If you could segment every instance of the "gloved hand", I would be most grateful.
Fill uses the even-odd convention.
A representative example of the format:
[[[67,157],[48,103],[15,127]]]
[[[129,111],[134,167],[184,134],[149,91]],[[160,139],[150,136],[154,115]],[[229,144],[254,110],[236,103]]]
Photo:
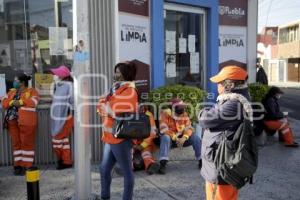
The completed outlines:
[[[177,146],[178,147],[182,149],[183,146],[186,140],[186,138],[185,137],[181,137],[183,138],[179,138],[176,142]]]
[[[139,151],[142,151],[143,149],[144,148],[140,145],[134,145],[133,148]]]

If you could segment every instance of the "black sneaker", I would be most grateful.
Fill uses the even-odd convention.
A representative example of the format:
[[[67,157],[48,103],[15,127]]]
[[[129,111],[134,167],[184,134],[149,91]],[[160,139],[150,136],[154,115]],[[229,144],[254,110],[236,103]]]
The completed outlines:
[[[24,176],[26,173],[27,168],[23,167],[22,166],[22,170],[21,168],[19,175],[21,176]]]
[[[73,165],[71,164],[64,164],[62,160],[58,161],[57,164],[56,168],[57,170],[61,170],[65,169],[72,168]]]
[[[292,144],[286,144],[285,147],[292,147],[296,148],[299,147],[299,144],[295,142]]]
[[[73,166],[73,164],[63,164],[63,169],[66,169],[74,167]]]
[[[62,170],[63,166],[63,161],[62,160],[58,160],[56,164],[56,169],[58,170]]]
[[[160,167],[158,172],[160,173],[158,174],[166,174],[166,166],[168,161],[166,160],[161,160],[160,163]]]
[[[14,170],[13,174],[16,176],[21,176],[21,174],[20,174],[22,170],[22,167],[20,166],[14,166]]]
[[[153,163],[148,167],[147,172],[150,176],[151,175],[157,173],[158,173],[158,172],[160,168],[160,167],[159,163],[155,162]]]
[[[198,167],[201,171],[202,165],[202,160],[201,158],[198,162]]]

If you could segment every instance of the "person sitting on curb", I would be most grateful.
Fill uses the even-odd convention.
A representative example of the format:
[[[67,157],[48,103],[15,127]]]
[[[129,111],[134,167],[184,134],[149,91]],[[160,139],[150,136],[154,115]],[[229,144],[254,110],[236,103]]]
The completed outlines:
[[[157,173],[160,167],[159,163],[155,162],[155,160],[152,154],[153,153],[155,152],[157,148],[153,141],[157,136],[157,130],[153,114],[148,110],[147,106],[142,106],[141,108],[141,112],[143,112],[147,115],[149,116],[151,126],[151,130],[150,137],[147,138],[141,141],[138,141],[136,145],[134,145],[134,151],[140,153],[143,160],[144,167],[147,173],[150,175]],[[134,168],[136,169],[134,170],[140,170],[138,169]],[[134,156],[136,155],[134,152]]]
[[[298,143],[294,142],[293,134],[288,122],[287,116],[285,116],[283,112],[280,111],[280,107],[278,101],[283,93],[280,89],[280,88],[274,86],[269,89],[269,90],[262,102],[265,108],[265,112],[264,123],[267,129],[274,131],[278,131],[279,135],[279,140],[284,142],[285,146],[288,147],[298,147]]]
[[[159,174],[166,174],[166,166],[169,159],[169,152],[171,148],[180,147],[178,148],[186,147],[192,145],[194,150],[196,159],[199,161],[199,167],[200,169],[202,164],[201,159],[201,138],[197,134],[193,133],[194,130],[191,124],[190,118],[185,110],[186,106],[182,100],[178,98],[175,98],[171,100],[172,109],[173,107],[175,111],[173,114],[171,109],[167,109],[160,113],[160,134],[161,132],[160,141],[160,148],[159,155],[160,165]]]

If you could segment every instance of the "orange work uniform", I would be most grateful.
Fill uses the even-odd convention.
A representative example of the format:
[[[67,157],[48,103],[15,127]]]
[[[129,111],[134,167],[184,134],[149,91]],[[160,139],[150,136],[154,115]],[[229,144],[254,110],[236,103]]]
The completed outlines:
[[[98,104],[97,111],[102,118],[102,141],[109,144],[117,144],[121,143],[124,139],[119,139],[114,137],[112,133],[115,120],[116,116],[122,113],[128,113],[137,112],[138,104],[138,98],[134,82],[122,82],[120,85],[106,97],[100,99]]]
[[[212,183],[206,182],[206,200],[237,200],[238,198],[238,190],[234,187],[231,185],[217,185],[217,188],[216,185]]]
[[[153,114],[149,111],[146,111],[146,115],[148,115],[150,120],[151,130],[150,136],[142,141],[140,145],[143,147],[142,154],[142,156],[144,163],[146,171],[152,163],[153,164],[155,161],[155,160],[152,154],[157,148],[154,143],[153,141],[156,137],[157,133],[157,130]]]
[[[294,143],[293,134],[288,122],[287,119],[285,120],[265,120],[264,123],[267,128],[274,131],[278,131],[279,133],[279,137],[283,139],[283,140],[286,145],[290,145]]]
[[[8,118],[7,122],[8,126],[8,130],[12,138],[14,162],[14,166],[19,166],[28,168],[32,166],[34,159],[35,152],[34,151],[35,136],[37,125],[37,117],[36,108],[38,104],[39,98],[39,94],[35,89],[31,88],[27,88],[21,92],[20,92],[15,89],[11,89],[5,97],[3,98],[2,103],[3,108],[8,112],[14,108],[13,103],[15,101],[19,101],[20,106],[17,110],[14,117],[11,119]],[[19,96],[18,100],[14,100],[17,94]]]
[[[187,113],[186,112],[181,116],[177,118],[178,117],[173,117],[170,109],[167,109],[163,111],[160,116],[160,132],[166,134],[170,136],[173,141],[177,139],[179,135],[180,136],[184,137],[188,140],[191,135],[193,134],[193,130],[190,119],[189,118]]]
[[[71,155],[71,149],[70,145],[69,136],[71,135],[72,129],[74,125],[74,120],[73,116],[69,116],[67,120],[65,122],[62,129],[57,135],[53,136],[52,142],[54,150],[58,160],[60,160],[64,163],[62,164],[71,165],[73,164],[73,163]]]

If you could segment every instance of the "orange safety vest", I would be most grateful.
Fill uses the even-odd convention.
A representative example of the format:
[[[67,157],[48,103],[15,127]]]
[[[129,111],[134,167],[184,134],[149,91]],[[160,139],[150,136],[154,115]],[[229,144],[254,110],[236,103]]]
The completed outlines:
[[[18,123],[19,125],[32,126],[36,126],[37,124],[37,117],[36,108],[38,104],[39,100],[39,95],[37,91],[33,88],[27,88],[20,94],[20,98],[19,102],[21,106],[18,110]],[[3,108],[7,110],[8,108],[12,106],[13,101],[15,94],[16,96],[17,90],[15,89],[10,89],[6,96],[4,96],[2,100],[2,104]]]
[[[115,117],[122,113],[131,112],[137,112],[138,106],[138,96],[136,91],[134,82],[123,82],[120,87],[113,91],[107,97],[101,98],[98,103],[97,111],[102,119],[102,141],[109,144],[117,144],[123,141],[125,139],[118,139],[113,136],[112,131],[115,120]]]
[[[164,134],[166,134],[170,136],[172,140],[174,140],[180,136],[186,137],[186,139],[189,139],[193,132],[193,127],[191,126],[191,122],[187,113],[186,112],[181,115],[180,117],[172,116],[172,114],[171,109],[167,109],[163,111],[162,111],[160,115],[160,132]]]

